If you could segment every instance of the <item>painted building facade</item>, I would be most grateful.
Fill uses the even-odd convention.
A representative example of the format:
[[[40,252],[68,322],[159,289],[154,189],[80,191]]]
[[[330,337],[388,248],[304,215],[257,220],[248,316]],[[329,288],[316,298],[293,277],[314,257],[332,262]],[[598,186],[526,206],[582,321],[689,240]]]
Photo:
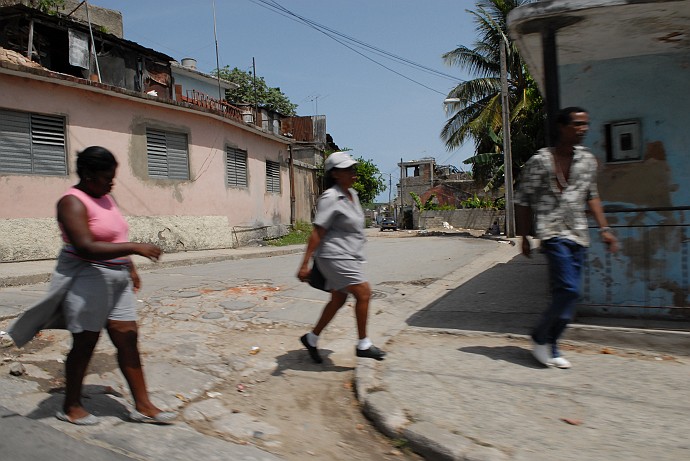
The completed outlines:
[[[297,220],[310,220],[316,194],[313,190],[316,166],[292,161],[292,139],[243,122],[240,112],[233,113],[173,99],[173,78],[171,73],[148,71],[168,67],[172,58],[101,33],[104,41],[119,46],[117,52],[126,62],[133,54],[141,57],[140,73],[129,73],[126,86],[107,83],[108,74],[102,74],[104,84],[81,76],[78,68],[69,73],[55,71],[6,48],[0,48],[0,231],[0,261],[10,261],[54,258],[60,248],[60,242],[55,221],[55,204],[64,191],[78,182],[75,165],[76,153],[91,145],[102,145],[113,152],[119,163],[113,195],[129,222],[131,240],[157,243],[167,252],[234,247],[285,233],[289,225]],[[51,30],[52,18],[24,9],[10,9],[41,21],[44,32],[68,34],[64,29]],[[146,94],[153,89],[158,95]]]

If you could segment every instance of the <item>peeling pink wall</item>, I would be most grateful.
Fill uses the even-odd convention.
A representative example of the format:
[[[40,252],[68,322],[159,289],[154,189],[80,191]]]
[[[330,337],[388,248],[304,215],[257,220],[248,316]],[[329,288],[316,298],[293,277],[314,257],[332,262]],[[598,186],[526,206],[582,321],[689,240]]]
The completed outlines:
[[[126,99],[53,82],[45,82],[0,73],[0,108],[66,116],[69,177],[54,177],[30,175],[20,176],[0,173],[0,210],[2,219],[54,217],[54,206],[61,193],[77,181],[75,170],[76,152],[90,145],[100,145],[112,150],[120,164],[113,194],[126,215],[140,216],[184,215],[191,216],[226,215],[231,226],[285,224],[290,222],[289,180],[286,160],[288,156],[287,144],[260,135],[202,113],[193,113],[174,107],[159,107],[145,100]],[[146,171],[146,127],[187,133],[190,161],[190,181],[149,180]],[[225,145],[248,151],[249,188],[244,190],[225,187]],[[266,194],[265,189],[265,159],[281,162],[281,194]]]

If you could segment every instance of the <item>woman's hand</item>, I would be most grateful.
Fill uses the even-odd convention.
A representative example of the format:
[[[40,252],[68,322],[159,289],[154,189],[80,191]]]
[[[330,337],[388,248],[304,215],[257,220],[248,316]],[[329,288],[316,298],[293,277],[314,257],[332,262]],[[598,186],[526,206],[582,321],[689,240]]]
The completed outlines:
[[[298,272],[297,277],[301,282],[308,282],[311,273],[311,269],[308,266],[308,264],[303,264],[300,268]]]
[[[141,287],[141,280],[135,267],[133,263],[130,266],[130,274],[133,285],[133,290],[136,294],[137,293]]]
[[[157,246],[152,244],[144,243],[137,243],[136,246],[136,254],[147,258],[155,262],[157,262],[162,254],[162,250]]]

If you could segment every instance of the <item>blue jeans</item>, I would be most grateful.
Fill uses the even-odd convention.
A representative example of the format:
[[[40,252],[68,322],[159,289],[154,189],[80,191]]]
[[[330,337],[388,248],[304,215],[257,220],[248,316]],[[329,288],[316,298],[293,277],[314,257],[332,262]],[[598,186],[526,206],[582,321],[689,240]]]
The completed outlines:
[[[562,238],[552,238],[542,242],[542,251],[547,255],[551,294],[552,298],[549,306],[542,316],[532,334],[532,339],[538,344],[551,344],[554,358],[560,356],[557,346],[557,342],[568,324],[573,318],[577,301],[580,296],[582,270],[586,251],[584,247],[570,240]]]

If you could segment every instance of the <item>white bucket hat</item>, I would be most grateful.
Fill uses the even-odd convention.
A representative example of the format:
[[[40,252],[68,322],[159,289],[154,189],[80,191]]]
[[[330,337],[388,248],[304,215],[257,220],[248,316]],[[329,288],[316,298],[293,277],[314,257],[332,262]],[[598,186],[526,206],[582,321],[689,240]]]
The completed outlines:
[[[341,169],[347,168],[357,164],[357,161],[352,158],[349,154],[345,152],[339,151],[331,154],[326,158],[324,167],[325,171],[329,171],[334,168]]]

